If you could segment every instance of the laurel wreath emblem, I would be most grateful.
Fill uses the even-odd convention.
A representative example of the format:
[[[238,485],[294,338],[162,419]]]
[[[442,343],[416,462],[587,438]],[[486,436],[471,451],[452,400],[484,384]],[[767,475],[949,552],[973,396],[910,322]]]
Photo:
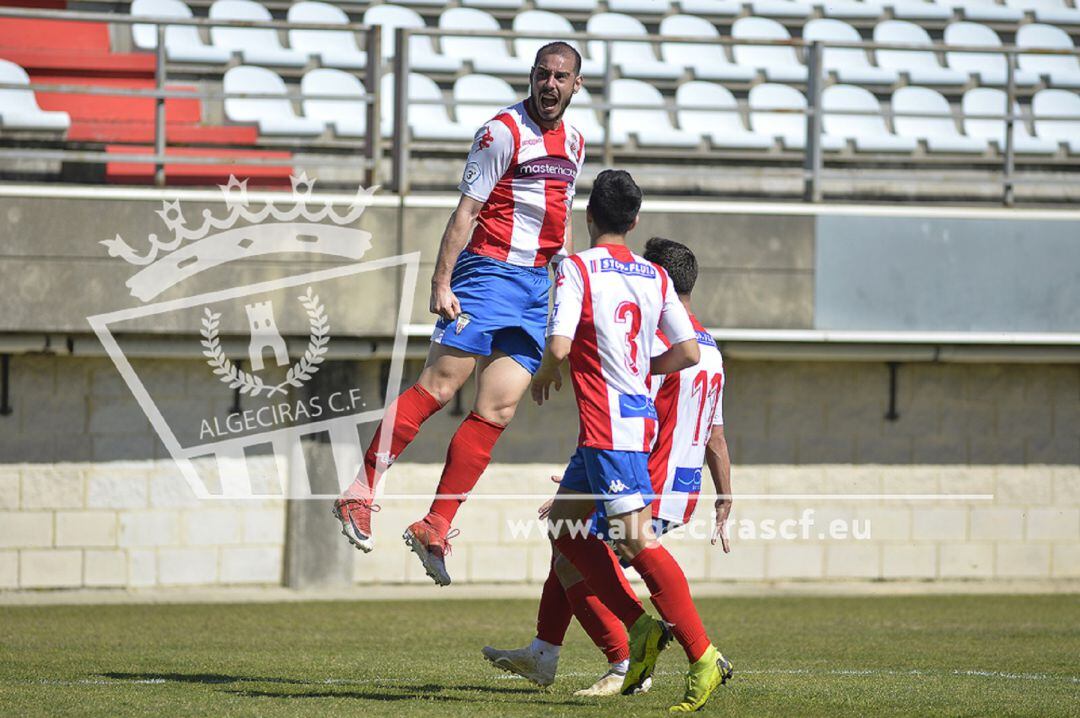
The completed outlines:
[[[257,375],[243,371],[226,357],[220,345],[219,330],[221,313],[212,311],[209,307],[204,308],[201,330],[203,353],[216,376],[231,389],[238,389],[241,394],[259,397],[264,390],[269,398],[277,393],[286,394],[286,385],[299,388],[318,371],[327,351],[329,326],[324,307],[309,285],[304,295],[298,297],[309,318],[310,333],[308,346],[300,360],[289,368],[284,381],[276,385],[268,385]]]

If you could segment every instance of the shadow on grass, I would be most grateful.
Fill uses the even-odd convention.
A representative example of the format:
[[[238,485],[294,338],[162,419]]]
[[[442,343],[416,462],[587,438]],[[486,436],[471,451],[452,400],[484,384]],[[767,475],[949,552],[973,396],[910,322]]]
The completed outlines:
[[[385,690],[347,690],[341,691],[325,690],[295,692],[247,689],[228,690],[222,691],[228,694],[252,698],[308,699],[332,698],[383,701],[389,702],[419,700],[450,702],[460,702],[462,698],[441,694],[445,686],[428,684],[416,686],[403,686],[392,688],[392,692]]]
[[[285,678],[280,678],[241,676],[207,673],[184,674],[180,673],[133,673],[108,672],[99,674],[101,677],[116,680],[188,683],[211,685],[218,685],[236,683],[269,683],[295,685],[314,685],[314,682]]]

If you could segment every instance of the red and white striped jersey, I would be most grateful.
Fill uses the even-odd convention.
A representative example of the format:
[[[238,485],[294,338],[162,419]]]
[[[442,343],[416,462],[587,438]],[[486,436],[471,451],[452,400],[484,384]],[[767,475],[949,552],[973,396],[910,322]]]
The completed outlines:
[[[600,245],[572,255],[560,264],[556,279],[555,298],[547,333],[573,339],[569,360],[580,417],[579,446],[610,450],[651,451],[656,431],[656,412],[647,384],[658,327],[675,343],[693,339],[696,334],[686,311],[676,295],[666,271],[620,245]]]
[[[713,426],[723,426],[722,402],[725,379],[722,356],[714,339],[691,313],[690,318],[697,336],[701,357],[697,364],[674,374],[652,377],[651,381],[659,425],[658,437],[649,459],[649,471],[653,490],[657,497],[652,504],[653,516],[682,524],[687,522],[695,509],[700,490],[706,445]]]
[[[476,133],[459,188],[463,194],[484,203],[467,250],[516,265],[532,267],[544,266],[563,248],[577,177],[584,159],[584,141],[580,133],[563,120],[556,130],[543,130],[528,116],[524,101],[502,110]]]

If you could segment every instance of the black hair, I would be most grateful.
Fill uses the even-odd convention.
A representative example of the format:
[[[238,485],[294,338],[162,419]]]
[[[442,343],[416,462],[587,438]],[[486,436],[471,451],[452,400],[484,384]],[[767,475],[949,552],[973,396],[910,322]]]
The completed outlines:
[[[698,274],[698,265],[695,255],[688,247],[678,242],[662,237],[651,237],[645,245],[644,258],[661,266],[667,271],[671,278],[676,293],[680,295],[689,295],[695,285]]]
[[[594,180],[589,199],[588,208],[591,213],[594,223],[602,233],[624,235],[630,231],[639,212],[642,196],[642,192],[630,174],[623,170],[608,169],[600,172]]]
[[[554,41],[544,45],[537,51],[534,62],[534,67],[540,64],[541,58],[549,54],[557,54],[568,55],[572,57],[574,61],[574,71],[575,75],[580,74],[582,59],[578,50],[568,43],[563,41]]]

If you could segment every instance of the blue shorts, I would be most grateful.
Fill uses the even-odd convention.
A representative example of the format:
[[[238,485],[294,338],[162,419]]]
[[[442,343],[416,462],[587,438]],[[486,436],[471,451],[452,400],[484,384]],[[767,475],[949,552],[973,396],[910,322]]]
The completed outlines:
[[[562,478],[561,486],[571,491],[593,494],[604,497],[596,499],[598,517],[621,515],[641,509],[651,502],[653,493],[648,468],[648,452],[608,450],[580,446],[571,458]]]
[[[465,251],[459,255],[451,277],[451,286],[463,313],[453,322],[440,318],[430,341],[477,355],[488,356],[496,349],[511,357],[532,374],[538,369],[544,349],[550,282],[547,267],[524,267]]]

